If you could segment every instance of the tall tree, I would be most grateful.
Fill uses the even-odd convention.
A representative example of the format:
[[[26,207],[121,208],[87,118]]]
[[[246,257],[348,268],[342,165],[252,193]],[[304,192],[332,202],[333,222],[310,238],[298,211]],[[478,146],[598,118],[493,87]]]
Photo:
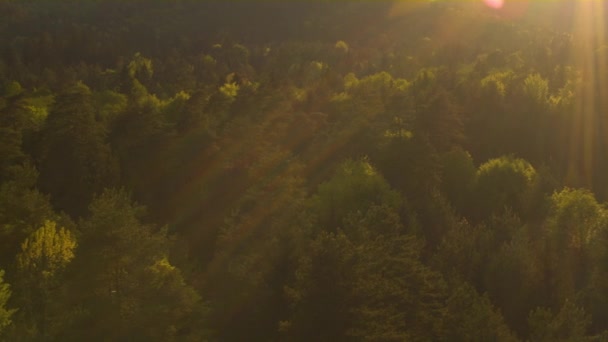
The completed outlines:
[[[474,210],[473,203],[473,193],[477,179],[476,169],[471,155],[467,152],[461,149],[456,149],[443,154],[439,158],[441,166],[441,185],[440,189],[453,206],[460,214],[468,216]]]
[[[597,201],[590,191],[583,189],[571,189],[567,188],[555,193],[551,196],[551,209],[545,225],[548,249],[548,270],[553,287],[554,302],[562,298],[572,298],[588,285],[592,277],[594,265],[594,259],[598,261],[604,247],[597,249],[597,240],[608,230],[608,224],[606,210]]]
[[[144,338],[152,340],[167,340],[196,338],[203,328],[197,320],[197,312],[203,309],[199,296],[185,283],[179,270],[167,261],[169,242],[165,230],[141,223],[144,208],[132,202],[126,191],[109,189],[105,191],[91,203],[89,217],[81,222],[81,236],[75,259],[69,270],[69,301],[73,305],[74,323],[63,330],[60,338],[82,339],[92,334],[104,339],[123,339]]]
[[[292,275],[295,264],[294,249],[299,243],[298,233],[302,225],[305,193],[302,184],[302,180],[297,176],[299,168],[296,163],[287,163],[282,167],[284,155],[269,152],[250,168],[250,175],[256,182],[239,201],[233,215],[229,216],[216,241],[215,255],[206,273],[204,291],[216,299],[212,306],[211,319],[218,331],[218,338],[227,341],[274,339],[278,338],[278,321],[286,316],[287,304],[282,289]],[[274,168],[276,173],[270,175],[265,171]]]
[[[32,165],[26,164],[9,167],[9,179],[0,185],[0,263],[6,268],[12,268],[21,243],[47,220],[58,220],[65,223],[67,218],[55,214],[50,204],[48,196],[41,194],[35,186],[38,178],[38,172]]]
[[[76,241],[72,234],[63,227],[57,228],[57,224],[52,221],[46,221],[43,226],[30,235],[21,245],[21,253],[17,256],[18,280],[17,302],[20,308],[18,315],[16,333],[23,335],[22,338],[29,334],[29,338],[35,339],[46,340],[52,335],[54,321],[62,318],[61,296],[58,290],[64,280],[61,276],[65,268],[74,257],[74,251],[76,247]]]
[[[85,215],[87,205],[92,199],[94,195],[99,193],[106,187],[116,185],[118,165],[106,141],[106,132],[104,128],[96,119],[96,115],[89,88],[82,83],[78,83],[68,88],[58,95],[48,117],[42,132],[39,161],[41,190],[51,194],[53,202],[57,208],[76,216]]]
[[[505,322],[500,312],[492,303],[487,295],[480,295],[473,287],[466,283],[456,284],[451,285],[450,295],[446,301],[446,311],[443,326],[443,334],[440,340],[447,341],[518,341]]]

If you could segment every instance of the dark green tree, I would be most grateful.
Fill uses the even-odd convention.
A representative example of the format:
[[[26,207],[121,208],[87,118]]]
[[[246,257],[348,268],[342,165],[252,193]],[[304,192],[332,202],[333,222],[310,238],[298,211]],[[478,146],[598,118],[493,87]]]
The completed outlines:
[[[439,158],[441,166],[441,185],[440,189],[449,201],[452,206],[460,213],[469,217],[471,213],[475,208],[472,206],[473,202],[473,192],[475,188],[477,179],[477,171],[471,156],[469,153],[461,149],[456,149],[443,154]]]
[[[203,327],[198,319],[204,308],[199,296],[186,284],[178,269],[171,265],[167,259],[169,243],[165,230],[144,224],[141,220],[144,208],[132,202],[129,195],[124,190],[106,190],[91,203],[89,216],[80,223],[81,235],[75,258],[68,271],[68,302],[72,305],[71,318],[56,338],[65,339],[79,339],[92,335],[105,339],[122,339],[145,338],[151,340],[184,340],[202,338]]]
[[[471,286],[466,283],[458,285],[452,285],[449,296],[446,302],[446,311],[443,326],[443,334],[440,340],[447,341],[518,341],[505,322],[500,312],[492,303],[487,295],[481,295]]]
[[[67,219],[54,213],[48,197],[39,192],[36,187],[36,182],[38,178],[38,172],[32,165],[26,164],[9,167],[9,179],[0,185],[0,240],[1,245],[0,262],[7,268],[12,268],[16,257],[20,250],[20,245],[30,234],[43,225],[46,220],[57,220],[65,224]]]
[[[596,259],[604,248],[597,245],[608,226],[605,209],[599,204],[592,193],[584,189],[572,189],[566,188],[559,192],[555,192],[551,197],[551,209],[545,225],[547,239],[548,269],[551,278],[545,281],[552,282],[554,294],[554,301],[565,298],[573,298],[590,283],[595,263],[602,259]]]
[[[106,187],[115,185],[118,180],[118,165],[106,140],[106,130],[96,119],[96,113],[89,88],[81,83],[71,86],[58,95],[47,119],[41,134],[39,162],[41,190],[50,194],[54,205],[59,209],[76,216],[84,215],[87,207],[94,195],[99,193]]]
[[[528,319],[530,330],[530,340],[543,342],[547,341],[593,341],[597,340],[588,334],[588,329],[591,322],[591,316],[586,313],[584,309],[578,306],[571,301],[566,300],[557,313],[545,308],[538,308],[530,312]]]

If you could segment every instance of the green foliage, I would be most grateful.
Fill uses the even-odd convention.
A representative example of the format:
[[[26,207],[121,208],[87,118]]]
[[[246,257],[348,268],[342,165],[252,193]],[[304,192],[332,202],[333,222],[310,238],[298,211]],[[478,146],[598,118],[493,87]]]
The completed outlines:
[[[377,172],[367,160],[354,161],[350,160],[342,163],[337,170],[334,176],[328,181],[320,185],[317,192],[312,201],[312,211],[318,218],[318,224],[322,229],[334,231],[342,225],[345,217],[350,213],[363,212],[372,205],[387,205],[395,209],[399,207],[401,203],[399,194],[392,190],[385,180]]]
[[[1,127],[0,130],[0,153],[3,157],[2,161],[0,161],[0,180],[6,178],[10,167],[16,164],[19,164],[25,160],[26,156],[21,149],[22,143],[22,134],[18,131],[14,129]]]
[[[6,305],[11,295],[10,286],[4,282],[4,270],[0,270],[0,338],[4,331],[11,323],[11,317],[17,309],[7,309]]]
[[[127,106],[127,97],[123,94],[112,91],[107,90],[102,92],[97,92],[93,94],[95,105],[98,109],[98,114],[100,121],[109,126],[122,112],[126,110]]]
[[[499,73],[493,73],[487,76],[481,80],[481,87],[484,92],[484,95],[489,96],[493,100],[500,100],[504,99],[507,94],[507,86],[511,81],[513,77],[513,72],[501,72]]]
[[[55,326],[62,315],[60,302],[61,294],[58,290],[61,286],[63,279],[63,271],[74,257],[74,253],[77,243],[71,233],[63,227],[57,229],[57,224],[52,221],[46,221],[43,226],[30,235],[21,245],[21,252],[17,257],[18,281],[19,286],[16,298],[20,308],[15,325],[14,335],[20,335],[24,338],[29,334],[28,339],[46,339],[51,336]]]
[[[238,84],[234,82],[230,83],[226,83],[219,88],[220,93],[233,102],[234,100],[238,94],[239,88],[240,88]]]
[[[202,324],[208,312],[207,306],[201,302],[201,298],[197,292],[186,283],[179,269],[169,263],[167,259],[163,257],[147,268],[142,276],[141,282],[148,285],[140,295],[140,306],[139,311],[128,324],[133,331],[131,335],[135,338],[145,336],[151,340],[168,341],[197,341],[206,340],[210,334],[209,328]]]
[[[470,154],[462,149],[455,149],[455,150],[445,153],[440,156],[440,161],[442,170],[441,179],[441,189],[451,203],[463,214],[469,214],[471,209],[469,206],[471,205],[473,192],[477,181],[477,171]]]
[[[347,43],[341,40],[340,40],[336,42],[335,47],[338,50],[343,53],[348,53],[349,49],[349,47]]]
[[[600,8],[581,2],[508,3],[499,12],[455,1],[318,1],[314,2],[124,1],[0,1],[0,196],[0,265],[12,290],[0,278],[0,340],[18,341],[148,340],[152,341],[251,340],[457,341],[516,340],[607,340],[608,318],[608,216],[604,202],[608,197],[605,81],[606,42],[586,31],[598,26]],[[569,26],[571,14],[586,25]],[[599,12],[597,16],[576,17],[590,11]]]
[[[539,308],[531,311],[528,319],[531,332],[530,337],[532,341],[592,341],[593,339],[587,333],[591,318],[584,310],[571,301],[566,300],[563,305],[557,313],[553,313],[551,309]]]
[[[284,323],[284,327],[288,328],[287,335],[289,339],[295,339],[304,341],[313,338],[324,340],[338,340],[346,337],[354,322],[354,317],[350,306],[354,290],[353,285],[354,281],[353,268],[355,264],[355,254],[354,247],[345,235],[341,233],[336,234],[323,232],[308,246],[308,252],[302,256],[299,262],[294,285],[286,289],[289,300],[293,305],[291,318],[288,323]]]
[[[559,192],[555,192],[551,197],[552,208],[551,208],[548,226],[551,235],[555,237],[560,248],[572,248],[579,249],[589,245],[594,241],[596,236],[601,229],[605,229],[608,222],[605,210],[596,200],[594,196],[590,191],[583,189],[572,189],[566,188]]]
[[[138,51],[134,56],[127,66],[128,75],[133,79],[150,79],[153,75],[153,69],[152,62],[150,59],[143,57]]]
[[[576,295],[590,280],[593,265],[595,260],[602,255],[604,247],[600,247],[601,241],[598,237],[604,234],[608,226],[607,216],[604,207],[598,204],[593,194],[584,189],[572,189],[566,188],[559,192],[555,192],[551,197],[551,209],[545,225],[547,234],[550,264],[555,284],[554,289],[556,297],[563,298]]]
[[[72,267],[69,279],[70,296],[75,304],[71,326],[64,327],[63,338],[82,338],[90,333],[79,330],[91,322],[96,322],[94,335],[108,339],[129,339],[137,336],[155,340],[172,340],[194,336],[201,331],[195,327],[200,323],[194,320],[196,310],[200,304],[199,297],[183,280],[179,271],[168,263],[166,257],[169,246],[165,231],[144,224],[140,221],[144,208],[132,202],[129,195],[124,190],[106,190],[90,204],[90,217],[80,223],[82,234]],[[149,285],[142,289],[140,283]]]
[[[450,341],[518,341],[505,322],[501,314],[486,295],[479,295],[474,288],[466,283],[460,285],[454,286],[446,303],[446,315],[444,323],[442,340]]]
[[[358,340],[381,340],[391,341],[408,340],[421,341],[437,338],[446,286],[440,276],[422,265],[418,259],[421,251],[420,241],[410,236],[396,236],[379,237],[360,243],[353,243],[343,232],[333,233],[323,232],[308,245],[308,252],[301,256],[294,285],[287,288],[287,294],[293,306],[291,320],[282,324],[289,339],[304,340],[315,338],[326,340],[342,340],[346,338]]]
[[[493,159],[479,166],[477,174],[477,186],[476,195],[478,200],[479,214],[484,215],[489,215],[501,211],[505,208],[511,208],[517,213],[525,212],[524,201],[526,194],[529,190],[536,176],[536,171],[527,161],[509,156]]]
[[[351,335],[362,340],[373,340],[396,341],[406,340],[421,341],[438,339],[441,323],[440,317],[443,313],[446,287],[441,275],[432,271],[419,261],[422,245],[417,238],[410,236],[387,236],[374,239],[361,245],[358,264],[355,268],[358,278],[355,284],[355,303],[360,303],[354,309],[355,317],[354,326]]]
[[[77,83],[58,95],[41,133],[42,137],[40,159],[40,183],[42,190],[51,194],[54,204],[59,208],[77,216],[84,214],[87,205],[95,194],[101,191],[105,187],[114,184],[117,180],[118,167],[109,146],[106,142],[106,129],[96,121],[94,108],[90,89],[82,83]]]
[[[529,75],[524,81],[523,90],[524,94],[537,104],[541,105],[545,104],[549,97],[549,90],[548,81],[544,79],[538,74]]]
[[[9,179],[0,185],[0,221],[1,261],[4,265],[12,264],[19,251],[20,244],[32,233],[39,227],[43,226],[46,220],[56,220],[61,219],[54,212],[49,202],[49,198],[38,191],[35,187],[38,177],[38,172],[32,165],[26,164],[11,167]]]
[[[433,266],[447,276],[459,278],[480,288],[486,267],[488,255],[491,255],[493,239],[494,239],[493,232],[485,226],[473,226],[465,222],[461,222],[447,231],[443,237],[432,260]]]
[[[75,240],[69,231],[62,227],[57,229],[55,221],[46,221],[45,224],[24,241],[21,247],[22,251],[17,260],[19,269],[23,272],[30,273],[36,275],[41,275],[41,279],[52,278],[56,272],[65,267],[74,257],[74,251],[77,245]]]
[[[487,291],[494,304],[501,308],[503,314],[510,327],[519,334],[524,336],[528,333],[526,319],[528,312],[537,306],[544,305],[549,302],[549,295],[546,291],[544,268],[542,255],[542,250],[538,251],[535,241],[531,239],[529,231],[535,228],[525,227],[518,220],[514,220],[507,215],[494,219],[501,220],[497,222],[507,227],[498,227],[494,224],[494,229],[504,230],[508,229],[510,234],[506,240],[502,238],[502,244],[495,243],[493,248],[496,252],[488,254],[484,273],[483,286]]]
[[[13,97],[19,95],[23,92],[23,89],[20,83],[15,81],[12,81],[5,86],[4,92],[3,96],[8,98]]]
[[[304,209],[305,194],[302,187],[302,180],[291,173],[298,169],[298,165],[286,165],[285,169],[278,168],[274,177],[262,172],[270,167],[277,167],[275,157],[280,160],[284,157],[280,152],[274,155],[268,153],[249,170],[257,183],[250,188],[239,201],[238,205],[233,214],[228,217],[220,232],[215,246],[216,252],[209,267],[209,275],[204,292],[217,299],[211,306],[210,318],[218,332],[218,339],[230,340],[278,338],[277,322],[284,318],[287,306],[283,291],[286,280],[291,277],[295,262],[294,250],[302,244],[302,236],[310,232],[301,231],[305,219],[300,217]]]
[[[413,84],[414,92],[423,92],[413,98],[416,100],[415,121],[415,127],[418,131],[418,134],[423,134],[428,137],[429,141],[438,151],[443,152],[448,151],[460,145],[464,139],[464,126],[462,116],[462,109],[456,104],[454,99],[450,93],[435,84],[436,81],[429,77],[421,81],[417,81]],[[421,85],[415,84],[417,82],[424,83]]]

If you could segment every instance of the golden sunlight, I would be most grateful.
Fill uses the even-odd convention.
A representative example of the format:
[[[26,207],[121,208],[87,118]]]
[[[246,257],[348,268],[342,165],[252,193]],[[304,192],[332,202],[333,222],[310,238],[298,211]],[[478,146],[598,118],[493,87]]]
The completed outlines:
[[[599,95],[608,89],[606,82],[606,60],[604,40],[605,36],[604,17],[604,1],[581,1],[576,5],[573,58],[574,63],[580,71],[580,80],[577,85],[577,94],[572,123],[572,131],[570,135],[570,152],[569,179],[582,179],[585,184],[575,184],[590,186],[601,176],[594,168],[594,154],[600,152],[607,143],[606,138],[599,135],[599,127],[606,122],[605,115],[598,113],[597,108],[604,108],[606,97]]]
[[[502,8],[504,5],[504,0],[484,0],[484,2],[487,6],[491,8],[498,9]]]

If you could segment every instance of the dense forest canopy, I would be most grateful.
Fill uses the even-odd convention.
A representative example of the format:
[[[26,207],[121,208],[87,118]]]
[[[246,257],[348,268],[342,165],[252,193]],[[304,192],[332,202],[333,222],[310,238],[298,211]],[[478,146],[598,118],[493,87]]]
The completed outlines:
[[[0,0],[0,341],[607,341],[608,333],[608,73],[607,4],[603,1],[498,1],[116,1]]]

